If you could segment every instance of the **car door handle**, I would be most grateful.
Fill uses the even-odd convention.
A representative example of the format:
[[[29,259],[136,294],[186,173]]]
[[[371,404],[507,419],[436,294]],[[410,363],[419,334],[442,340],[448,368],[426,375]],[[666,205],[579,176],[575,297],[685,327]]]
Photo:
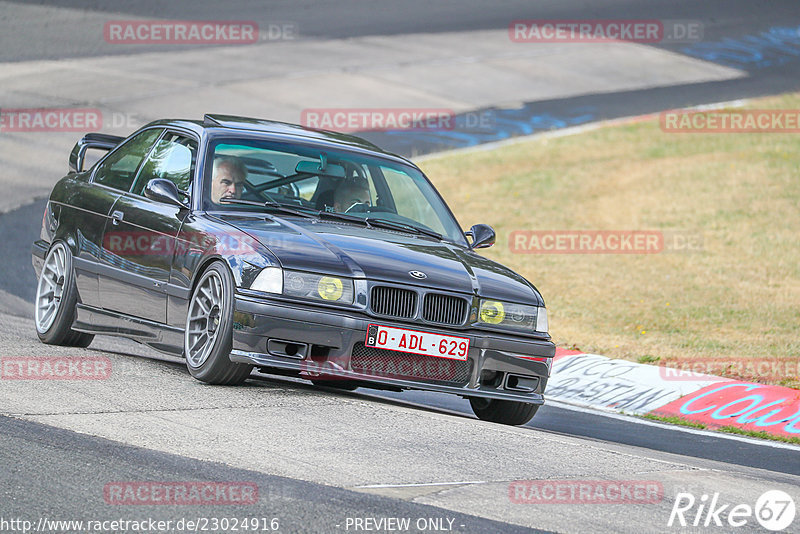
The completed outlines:
[[[111,215],[112,223],[113,225],[117,225],[122,221],[124,217],[124,213],[120,211],[114,210]]]

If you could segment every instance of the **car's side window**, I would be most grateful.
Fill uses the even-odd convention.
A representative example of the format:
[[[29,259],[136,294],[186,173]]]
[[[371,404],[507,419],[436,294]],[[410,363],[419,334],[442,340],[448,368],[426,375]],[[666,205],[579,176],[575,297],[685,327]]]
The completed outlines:
[[[129,190],[136,175],[137,170],[153,144],[163,130],[159,129],[149,129],[135,136],[101,162],[94,174],[94,182],[124,191]]]
[[[177,133],[169,132],[157,143],[142,167],[132,192],[138,195],[143,195],[146,186],[149,181],[156,178],[167,179],[175,183],[179,190],[189,192],[196,161],[197,149],[197,142],[193,139]]]

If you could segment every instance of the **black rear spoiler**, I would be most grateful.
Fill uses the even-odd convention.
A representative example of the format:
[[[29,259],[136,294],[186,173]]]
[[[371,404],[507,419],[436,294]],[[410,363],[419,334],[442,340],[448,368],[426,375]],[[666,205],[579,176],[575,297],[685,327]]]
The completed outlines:
[[[109,151],[119,145],[125,138],[120,136],[97,133],[88,133],[74,145],[69,158],[69,167],[72,172],[81,172],[83,165],[87,149],[97,149]]]

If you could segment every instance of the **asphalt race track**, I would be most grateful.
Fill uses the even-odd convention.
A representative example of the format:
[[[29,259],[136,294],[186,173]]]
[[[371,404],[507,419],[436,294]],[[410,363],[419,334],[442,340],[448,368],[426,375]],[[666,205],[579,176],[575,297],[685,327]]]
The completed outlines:
[[[0,532],[22,532],[4,520],[98,520],[173,521],[171,528],[143,528],[139,531],[179,531],[176,522],[206,518],[260,518],[259,531],[279,518],[279,532],[392,532],[388,518],[409,518],[411,532],[681,532],[679,526],[666,526],[678,494],[719,495],[727,505],[754,504],[765,491],[780,489],[800,499],[799,447],[679,428],[552,403],[541,408],[532,422],[518,429],[478,422],[463,399],[421,392],[388,393],[361,388],[351,394],[315,387],[304,381],[256,374],[242,388],[211,388],[191,379],[182,362],[129,342],[99,336],[87,350],[51,347],[38,343],[31,317],[36,282],[30,262],[30,244],[38,235],[47,193],[66,168],[67,154],[80,133],[25,134],[0,132],[0,185],[7,192],[0,205],[0,356],[87,356],[109,358],[113,371],[108,381],[0,381]],[[86,106],[128,114],[137,125],[175,110],[180,115],[259,105],[253,115],[278,114],[285,121],[305,105],[321,106],[327,90],[337,99],[331,106],[355,105],[341,96],[349,91],[377,92],[367,79],[374,74],[390,85],[412,73],[426,79],[413,94],[404,87],[386,97],[451,106],[461,114],[488,114],[491,129],[433,135],[370,133],[365,136],[389,150],[414,155],[471,146],[547,130],[675,108],[800,90],[800,45],[782,29],[800,27],[800,7],[794,0],[763,3],[738,1],[508,1],[310,2],[127,2],[62,0],[51,2],[0,2],[0,109],[40,106]],[[496,84],[476,79],[473,91],[446,95],[435,90],[460,72],[476,73],[486,65],[534,58],[475,53],[500,41],[512,19],[691,19],[703,23],[702,42],[611,46],[605,51],[619,61],[605,64],[595,50],[547,49],[592,71],[582,80],[543,66],[539,75]],[[255,20],[262,29],[281,22],[297,26],[298,40],[274,45],[285,55],[269,54],[271,44],[254,45],[253,71],[281,62],[314,65],[294,74],[321,81],[316,93],[304,87],[283,101],[258,96],[271,84],[279,97],[282,79],[249,79],[246,53],[234,48],[148,45],[113,46],[83,28],[101,28],[105,20],[126,19]],[[247,504],[168,506],[111,504],[104,492],[109,484],[122,481],[213,481],[257,486],[258,502]],[[652,503],[602,504],[534,504],[515,501],[514,482],[532,479],[642,481],[660,486],[662,495]],[[170,71],[184,59],[193,62],[193,81],[169,83]],[[753,517],[743,528],[696,526],[693,531],[764,531]],[[374,46],[353,64],[329,66],[347,51]],[[85,525],[61,528],[48,523],[39,531],[90,531]],[[108,85],[86,84],[76,72],[108,80]],[[214,81],[196,74],[204,69],[218,75]],[[422,59],[437,50],[443,55],[428,63]],[[787,531],[800,532],[799,519]],[[115,134],[133,130],[126,123]]]
[[[179,520],[186,517],[252,517],[278,519],[281,532],[326,532],[337,524],[345,525],[347,517],[447,517],[460,527],[469,525],[469,532],[529,532],[523,527],[514,528],[503,523],[397,499],[354,492],[343,489],[228,467],[220,463],[204,462],[183,457],[124,445],[111,441],[0,416],[1,438],[0,456],[5,466],[17,465],[0,473],[4,501],[11,500],[17,510],[25,510],[24,517],[42,517],[54,520],[73,517],[78,519],[101,518],[108,515],[108,505],[101,499],[86,499],[90,480],[229,480],[254,482],[259,487],[261,500],[257,506],[212,507],[196,505],[183,508],[160,507],[147,513],[147,520],[172,521],[176,527]],[[131,514],[131,519],[142,520],[141,514]],[[87,466],[91,466],[91,476],[87,476]],[[2,513],[8,521],[7,509]]]

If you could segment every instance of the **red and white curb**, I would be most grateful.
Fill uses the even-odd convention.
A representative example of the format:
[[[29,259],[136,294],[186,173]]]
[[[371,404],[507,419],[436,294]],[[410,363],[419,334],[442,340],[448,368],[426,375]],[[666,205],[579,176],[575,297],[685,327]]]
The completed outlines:
[[[758,432],[762,431],[779,436],[800,438],[800,390],[790,388],[745,382],[732,379],[622,360],[557,348],[552,371],[547,387],[547,398],[568,404],[621,413],[641,415],[675,416],[685,420],[703,423],[712,429],[727,426]]]

